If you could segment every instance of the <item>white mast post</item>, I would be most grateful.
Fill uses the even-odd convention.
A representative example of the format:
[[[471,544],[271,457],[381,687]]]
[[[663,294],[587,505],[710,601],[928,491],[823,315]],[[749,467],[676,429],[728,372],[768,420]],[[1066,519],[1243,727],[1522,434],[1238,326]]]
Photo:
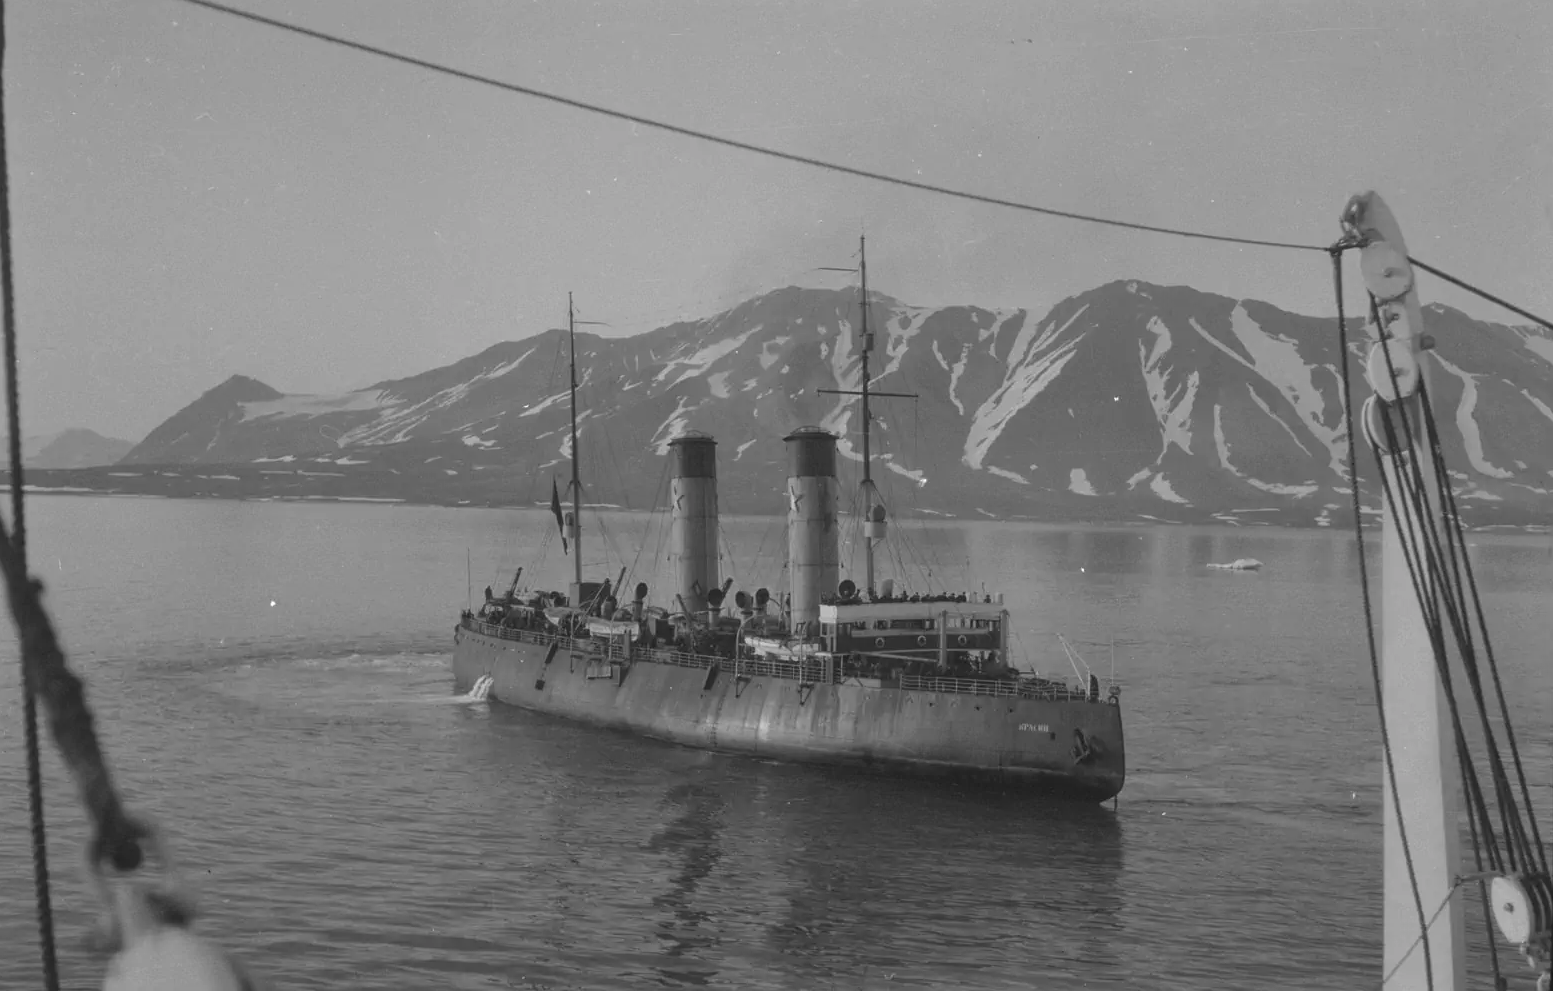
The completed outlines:
[[[1389,773],[1382,764],[1384,858],[1383,973],[1392,975],[1385,991],[1425,991],[1429,986],[1420,929],[1419,900],[1427,923],[1448,899],[1449,903],[1429,925],[1427,939],[1434,991],[1459,991],[1466,987],[1463,904],[1452,893],[1460,866],[1460,778],[1454,738],[1425,615],[1404,555],[1404,542],[1421,550],[1425,542],[1417,524],[1456,525],[1441,518],[1442,499],[1426,437],[1420,387],[1429,388],[1431,364],[1412,267],[1398,223],[1382,199],[1372,191],[1353,196],[1342,213],[1342,226],[1359,240],[1361,270],[1366,288],[1375,297],[1382,320],[1367,362],[1368,379],[1376,394],[1363,406],[1362,421],[1381,468],[1398,500],[1415,462],[1421,469],[1428,516],[1421,522],[1397,517],[1383,504],[1381,622],[1382,709],[1389,736],[1397,797],[1394,804]],[[1392,416],[1399,450],[1388,451],[1381,416]],[[1415,899],[1400,827],[1404,827],[1418,889]],[[1425,579],[1422,594],[1437,599],[1440,591]],[[1411,436],[1402,429],[1399,410],[1405,413]]]

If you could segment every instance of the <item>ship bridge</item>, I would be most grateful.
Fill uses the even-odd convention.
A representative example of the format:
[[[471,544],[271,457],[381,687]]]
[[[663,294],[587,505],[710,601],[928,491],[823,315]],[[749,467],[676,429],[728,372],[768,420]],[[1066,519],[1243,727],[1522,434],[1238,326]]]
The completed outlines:
[[[1009,613],[999,602],[919,601],[840,602],[820,604],[821,636],[835,653],[878,652],[913,654],[927,650],[939,655],[949,651],[996,652],[1005,657]]]

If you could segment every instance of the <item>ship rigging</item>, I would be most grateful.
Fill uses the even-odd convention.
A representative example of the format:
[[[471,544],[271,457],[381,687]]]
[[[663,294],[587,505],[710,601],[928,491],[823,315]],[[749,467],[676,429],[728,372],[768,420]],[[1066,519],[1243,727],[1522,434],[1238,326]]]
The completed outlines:
[[[916,393],[870,391],[871,380],[869,358],[874,346],[874,334],[869,325],[871,302],[868,286],[866,251],[866,236],[859,237],[860,306],[860,339],[858,350],[860,361],[859,390],[817,389],[819,394],[861,396],[862,481],[860,494],[865,511],[863,533],[865,564],[864,589],[869,597],[876,596],[874,550],[876,543],[884,539],[886,530],[886,510],[872,476],[871,436],[873,420],[870,405],[870,396],[917,399]],[[827,266],[822,271],[850,272],[854,270]]]

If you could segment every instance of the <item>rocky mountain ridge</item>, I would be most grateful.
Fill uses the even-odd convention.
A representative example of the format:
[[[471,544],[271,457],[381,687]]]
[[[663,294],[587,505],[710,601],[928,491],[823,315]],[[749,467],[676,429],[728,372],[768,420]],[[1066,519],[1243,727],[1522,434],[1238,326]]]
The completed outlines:
[[[877,401],[873,471],[897,513],[1051,519],[1214,520],[1324,525],[1348,513],[1340,363],[1346,361],[1358,402],[1369,392],[1359,363],[1367,345],[1361,326],[1352,326],[1350,354],[1339,355],[1335,319],[1300,316],[1260,302],[1138,282],[1114,282],[1064,300],[1045,313],[965,307],[921,308],[875,293],[870,310],[872,388],[918,397]],[[109,471],[55,481],[132,490],[177,477],[180,494],[398,499],[528,506],[547,499],[552,475],[566,479],[571,445],[563,335],[549,331],[410,377],[333,395],[290,396],[252,379],[234,375],[161,424]],[[843,482],[855,487],[860,466],[858,401],[815,391],[860,387],[858,292],[789,287],[758,296],[723,313],[616,340],[578,333],[578,431],[588,501],[647,509],[661,500],[668,440],[691,428],[716,436],[725,512],[782,512],[783,434],[814,422],[842,435]],[[1459,498],[1469,522],[1546,523],[1553,463],[1553,339],[1538,329],[1477,321],[1434,304],[1424,314],[1440,362],[1433,393]],[[1367,452],[1361,455],[1361,476],[1375,476]]]

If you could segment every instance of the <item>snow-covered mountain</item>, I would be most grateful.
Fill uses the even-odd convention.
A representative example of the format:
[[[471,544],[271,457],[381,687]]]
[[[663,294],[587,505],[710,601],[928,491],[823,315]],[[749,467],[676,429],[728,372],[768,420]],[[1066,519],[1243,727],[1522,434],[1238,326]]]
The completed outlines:
[[[1046,314],[965,307],[925,309],[876,294],[871,313],[873,388],[920,397],[876,402],[875,473],[897,509],[963,516],[1201,519],[1318,523],[1343,516],[1349,501],[1340,473],[1346,454],[1335,320],[1289,314],[1265,303],[1137,282],[1115,282],[1063,301]],[[565,478],[570,447],[564,336],[553,332],[492,348],[444,368],[334,396],[285,395],[252,379],[233,377],[166,421],[125,457],[113,476],[126,486],[135,466],[162,465],[155,477],[205,478],[194,490],[215,495],[274,491],[528,505],[548,498],[550,476]],[[725,512],[781,512],[784,433],[812,422],[842,433],[850,482],[861,459],[857,400],[815,391],[859,387],[859,309],[855,291],[783,288],[714,316],[614,341],[578,334],[579,432],[588,501],[648,508],[663,485],[668,440],[689,428],[717,437]],[[1553,339],[1539,330],[1484,323],[1436,304],[1424,314],[1440,360],[1435,399],[1464,510],[1471,522],[1545,522],[1553,468]],[[1358,402],[1366,394],[1357,342],[1349,359]]]

